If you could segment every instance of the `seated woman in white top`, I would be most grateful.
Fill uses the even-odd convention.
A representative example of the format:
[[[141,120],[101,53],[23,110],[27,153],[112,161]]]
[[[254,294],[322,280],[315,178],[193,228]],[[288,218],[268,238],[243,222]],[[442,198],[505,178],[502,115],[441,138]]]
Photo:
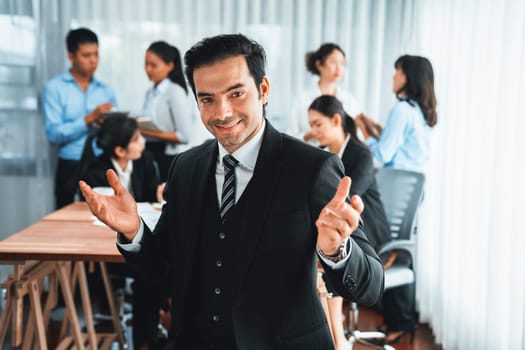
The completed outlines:
[[[344,108],[351,117],[354,117],[361,113],[361,108],[357,100],[351,93],[340,88],[338,84],[345,72],[345,53],[337,44],[331,43],[325,43],[319,47],[316,51],[308,52],[305,57],[307,70],[311,73],[319,76],[318,83],[302,93],[293,103],[291,112],[289,116],[288,129],[289,134],[310,143],[317,144],[311,133],[308,117],[308,109],[313,100],[322,95],[327,95],[336,96],[342,103]]]
[[[194,102],[189,99],[186,82],[184,78],[180,54],[177,48],[163,41],[151,43],[145,54],[145,70],[149,79],[154,85],[147,91],[143,109],[142,116],[150,118],[160,130],[155,130],[140,126],[140,131],[147,138],[146,149],[152,152],[159,167],[161,181],[165,181],[171,161],[174,155],[189,148],[191,135],[195,113]]]

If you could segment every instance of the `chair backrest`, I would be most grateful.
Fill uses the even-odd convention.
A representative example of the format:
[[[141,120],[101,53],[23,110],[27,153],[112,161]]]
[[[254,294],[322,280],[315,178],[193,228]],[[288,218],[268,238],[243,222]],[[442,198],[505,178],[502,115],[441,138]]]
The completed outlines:
[[[376,177],[378,188],[387,218],[390,224],[391,235],[393,240],[403,239],[410,240],[415,223],[416,213],[422,198],[425,178],[424,174],[416,172],[410,171],[387,168],[381,168],[376,172]]]

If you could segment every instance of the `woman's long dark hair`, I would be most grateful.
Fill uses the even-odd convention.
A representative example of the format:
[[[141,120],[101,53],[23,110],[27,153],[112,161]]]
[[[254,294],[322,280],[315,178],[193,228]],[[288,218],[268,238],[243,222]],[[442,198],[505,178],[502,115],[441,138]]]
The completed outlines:
[[[305,57],[305,61],[307,70],[311,73],[317,75],[321,75],[315,62],[319,61],[322,65],[325,61],[328,56],[335,50],[337,50],[341,52],[344,57],[345,53],[341,47],[334,43],[324,43],[315,51],[308,52]]]
[[[403,55],[397,59],[394,65],[396,69],[401,68],[405,75],[407,82],[400,90],[395,92],[398,99],[405,100],[411,104],[410,100],[416,101],[420,107],[424,115],[427,124],[432,127],[437,124],[437,116],[436,107],[437,103],[434,88],[434,76],[432,66],[429,60],[425,57],[408,55]]]
[[[77,175],[77,179],[81,180],[86,176],[90,168],[97,158],[93,149],[93,140],[95,140],[97,146],[102,149],[104,155],[111,157],[116,157],[115,149],[118,145],[123,148],[127,148],[132,138],[138,129],[138,125],[135,119],[124,116],[115,116],[106,118],[98,130],[87,137],[83,150]]]
[[[342,123],[341,124],[344,131],[346,135],[350,134],[351,138],[360,144],[366,147],[366,146],[359,138],[357,134],[357,130],[355,122],[351,116],[345,111],[342,104],[335,96],[329,95],[321,95],[314,100],[309,106],[308,110],[313,110],[318,112],[331,119],[333,118],[336,113],[340,115]]]
[[[173,46],[169,44],[164,41],[158,41],[153,43],[149,46],[147,50],[153,53],[163,60],[166,64],[173,63],[174,67],[169,73],[168,78],[174,83],[179,84],[188,94],[187,85],[184,76],[182,67],[182,63],[180,53],[177,47]]]

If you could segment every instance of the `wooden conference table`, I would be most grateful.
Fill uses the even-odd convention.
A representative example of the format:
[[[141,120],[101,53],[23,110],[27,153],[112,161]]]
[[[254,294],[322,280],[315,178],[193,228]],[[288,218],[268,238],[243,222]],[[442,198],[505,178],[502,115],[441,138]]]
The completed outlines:
[[[0,319],[0,348],[4,341],[9,322],[11,321],[11,346],[16,347],[22,345],[24,349],[33,348],[32,344],[41,349],[47,349],[46,330],[51,311],[57,304],[57,287],[61,288],[66,310],[60,333],[58,349],[67,349],[73,346],[77,349],[89,349],[109,348],[114,341],[119,341],[124,348],[123,337],[105,264],[107,262],[124,262],[123,258],[116,248],[115,241],[116,233],[107,227],[93,224],[94,219],[86,204],[82,202],[76,202],[46,216],[41,220],[0,242],[0,263],[14,266],[13,274],[3,283],[7,291],[7,300]],[[100,265],[114,327],[115,333],[95,334],[94,325],[84,262],[92,262]],[[82,334],[73,297],[77,286],[79,287],[85,323],[86,333]],[[24,323],[23,302],[24,295],[29,295],[30,303],[28,321]],[[47,277],[48,292],[44,304],[42,290]]]

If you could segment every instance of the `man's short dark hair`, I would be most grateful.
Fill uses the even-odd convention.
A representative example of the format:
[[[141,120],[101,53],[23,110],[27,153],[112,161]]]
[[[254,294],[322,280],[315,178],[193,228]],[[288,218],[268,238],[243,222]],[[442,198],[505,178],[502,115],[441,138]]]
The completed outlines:
[[[240,55],[245,56],[246,61],[251,75],[254,79],[257,89],[258,89],[265,75],[265,67],[266,59],[265,52],[262,46],[241,34],[227,34],[206,38],[191,47],[185,54],[184,60],[185,62],[185,74],[195,95],[195,86],[193,76],[194,70],[206,65],[209,65],[214,63],[231,57]]]
[[[98,44],[98,37],[94,32],[89,29],[85,28],[77,28],[79,29],[70,30],[66,37],[66,44],[68,52],[74,54],[78,49],[81,44]]]

